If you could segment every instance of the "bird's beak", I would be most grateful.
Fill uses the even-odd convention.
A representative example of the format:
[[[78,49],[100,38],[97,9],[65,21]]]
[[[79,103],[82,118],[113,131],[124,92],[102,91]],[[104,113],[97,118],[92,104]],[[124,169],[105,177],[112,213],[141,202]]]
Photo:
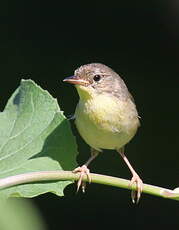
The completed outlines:
[[[62,81],[73,84],[78,85],[86,86],[90,84],[90,82],[86,80],[81,78],[78,76],[71,76],[66,78]]]

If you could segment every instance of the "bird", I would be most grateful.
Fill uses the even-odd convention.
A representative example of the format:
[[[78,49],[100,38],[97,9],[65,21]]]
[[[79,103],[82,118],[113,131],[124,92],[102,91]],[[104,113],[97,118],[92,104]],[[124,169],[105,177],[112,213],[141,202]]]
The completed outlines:
[[[80,175],[77,186],[77,191],[81,187],[84,192],[86,183],[82,181],[85,174],[91,183],[90,171],[88,167],[91,162],[101,153],[106,149],[111,150],[116,150],[121,156],[131,172],[132,176],[129,186],[136,185],[136,189],[131,191],[132,202],[137,204],[140,199],[143,187],[143,181],[134,169],[126,156],[124,152],[125,146],[135,135],[140,125],[139,117],[134,100],[122,78],[114,71],[109,67],[100,63],[89,63],[81,66],[74,71],[74,75],[66,78],[62,81],[75,85],[76,88],[79,95],[79,101],[76,107],[75,114],[75,124],[79,133],[84,140],[91,148],[91,155],[87,162],[81,166],[73,170],[74,173],[80,173]]]

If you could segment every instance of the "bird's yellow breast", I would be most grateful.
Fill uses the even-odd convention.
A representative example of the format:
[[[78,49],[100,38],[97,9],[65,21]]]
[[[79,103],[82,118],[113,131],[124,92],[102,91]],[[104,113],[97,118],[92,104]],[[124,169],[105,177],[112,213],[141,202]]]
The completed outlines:
[[[75,113],[76,120],[75,121],[78,130],[80,134],[87,143],[92,147],[99,150],[102,149],[118,149],[125,145],[134,135],[136,131],[139,124],[136,111],[135,106],[131,100],[122,101],[112,95],[106,94],[94,94],[94,96],[92,91],[90,95],[83,95],[80,100],[77,106]],[[79,95],[81,93],[78,88]]]

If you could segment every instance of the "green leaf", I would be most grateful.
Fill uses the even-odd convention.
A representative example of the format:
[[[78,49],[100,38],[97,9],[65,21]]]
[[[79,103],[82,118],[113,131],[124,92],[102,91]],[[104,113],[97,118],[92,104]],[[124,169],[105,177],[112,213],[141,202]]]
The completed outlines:
[[[17,89],[9,100],[3,112],[0,113],[0,178],[4,178],[8,176],[16,175],[22,173],[38,171],[59,170],[71,170],[75,168],[77,164],[76,163],[77,148],[75,140],[71,132],[70,126],[68,121],[63,114],[58,105],[57,100],[52,97],[48,92],[42,89],[30,80],[22,80],[19,88]],[[57,182],[48,182],[20,185],[0,191],[0,197],[18,196],[21,197],[33,197],[47,192],[51,192],[61,196],[63,195],[63,190],[72,181],[61,181]]]
[[[5,202],[0,202],[0,214],[1,212],[0,219],[0,229],[3,230],[16,230],[14,229],[21,230],[43,230],[47,229],[39,211],[38,210],[32,202],[32,200],[26,199],[12,198],[10,199],[9,199]]]

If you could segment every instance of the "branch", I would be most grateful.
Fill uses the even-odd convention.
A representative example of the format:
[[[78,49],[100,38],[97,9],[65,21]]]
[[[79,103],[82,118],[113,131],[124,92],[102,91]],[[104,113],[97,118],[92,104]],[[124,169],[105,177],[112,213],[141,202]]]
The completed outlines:
[[[79,173],[74,174],[73,172],[69,171],[42,171],[38,172],[33,172],[29,173],[21,174],[0,179],[0,190],[10,187],[34,182],[51,181],[56,181],[60,180],[64,181],[68,180],[73,181],[77,181],[79,178]],[[90,173],[91,177],[93,183],[96,183],[111,186],[127,189],[131,189],[129,186],[130,181],[120,178],[103,175]],[[156,186],[145,184],[144,183],[143,189],[143,193],[145,193],[165,198],[179,200],[179,189],[172,190]],[[85,175],[83,181],[88,181],[86,176]],[[132,185],[132,189],[136,189],[136,185]]]

